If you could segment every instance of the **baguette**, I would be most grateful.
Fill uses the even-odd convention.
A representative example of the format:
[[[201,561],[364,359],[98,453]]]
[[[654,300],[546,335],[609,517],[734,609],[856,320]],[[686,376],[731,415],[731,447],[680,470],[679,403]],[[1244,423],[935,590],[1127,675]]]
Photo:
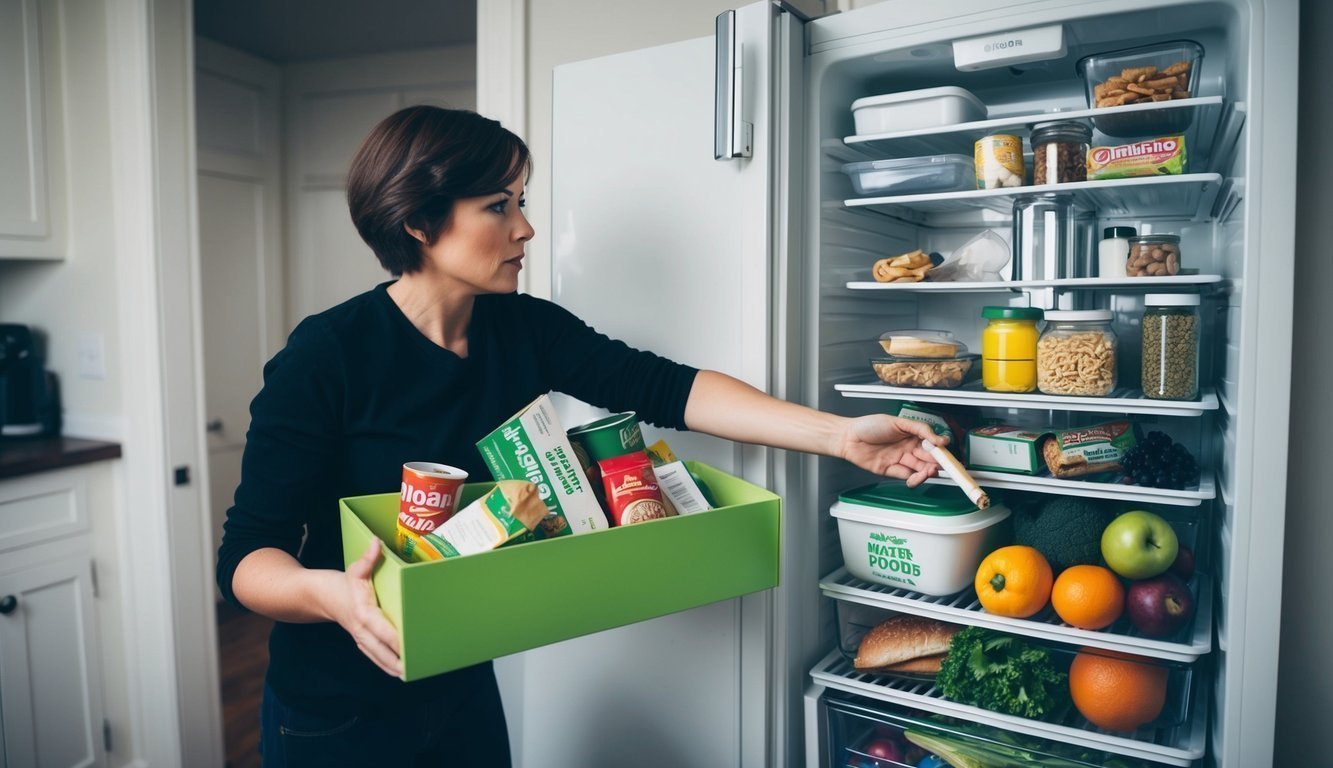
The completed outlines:
[[[956,626],[928,618],[909,615],[897,615],[875,626],[862,639],[852,666],[861,671],[916,671],[893,667],[909,662],[914,662],[924,657],[941,656],[948,651],[951,638],[957,630]]]

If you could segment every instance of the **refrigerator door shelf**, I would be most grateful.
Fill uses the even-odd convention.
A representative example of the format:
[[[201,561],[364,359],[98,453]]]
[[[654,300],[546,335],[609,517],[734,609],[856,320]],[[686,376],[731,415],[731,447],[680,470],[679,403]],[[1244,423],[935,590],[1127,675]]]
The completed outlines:
[[[1054,288],[1058,290],[1112,290],[1122,294],[1133,290],[1152,291],[1174,286],[1222,286],[1225,279],[1219,274],[1180,274],[1176,276],[1124,278],[1067,278],[1039,280],[985,282],[944,282],[886,283],[866,281],[848,281],[845,287],[851,290],[881,290],[950,293],[1000,293],[1039,288]]]
[[[975,382],[955,389],[947,390],[897,387],[876,383],[854,384],[836,384],[834,388],[847,398],[866,399],[908,400],[983,407],[1022,408],[1098,413],[1197,417],[1208,411],[1217,410],[1220,404],[1215,389],[1211,387],[1204,388],[1198,401],[1167,401],[1144,398],[1140,390],[1124,388],[1111,392],[1111,396],[1098,398],[989,392]]]
[[[1200,571],[1194,587],[1198,609],[1191,626],[1180,635],[1166,639],[1155,639],[1116,632],[1082,630],[1064,624],[1050,610],[1029,619],[1010,618],[984,612],[971,588],[950,596],[937,597],[861,580],[842,567],[825,577],[820,582],[821,591],[830,598],[925,616],[953,623],[980,626],[1055,642],[1076,644],[1179,662],[1193,662],[1212,651],[1212,579],[1210,574]]]
[[[1036,193],[1070,193],[1073,207],[1081,211],[1094,211],[1103,217],[1127,216],[1133,212],[1152,211],[1155,218],[1187,218],[1197,221],[1209,221],[1224,180],[1219,173],[1191,173],[1186,174],[1075,182],[1031,186],[847,199],[844,203],[847,207],[905,208],[922,215],[971,212],[983,207],[1001,213],[1012,213],[1014,197]]]
[[[1148,727],[1128,736],[1084,728],[1060,725],[998,713],[948,700],[933,683],[867,675],[855,670],[839,649],[834,648],[810,672],[815,683],[831,688],[960,718],[976,723],[1071,744],[1081,745],[1129,757],[1188,768],[1205,754],[1208,685],[1203,674],[1191,675],[1190,696],[1191,716],[1180,726],[1155,729]]]
[[[969,470],[976,481],[985,488],[998,488],[1059,495],[1076,495],[1142,503],[1154,503],[1178,506],[1197,507],[1205,500],[1216,498],[1216,483],[1213,475],[1205,470],[1197,487],[1176,490],[1103,482],[1067,480],[1044,476],[1032,476],[985,470]],[[955,484],[951,478],[933,477],[925,481],[929,483]]]

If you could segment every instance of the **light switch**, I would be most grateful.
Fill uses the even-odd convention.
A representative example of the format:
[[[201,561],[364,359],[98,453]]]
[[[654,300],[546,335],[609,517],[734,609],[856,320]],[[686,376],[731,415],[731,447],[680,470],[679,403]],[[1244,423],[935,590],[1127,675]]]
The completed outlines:
[[[102,380],[106,378],[106,369],[104,343],[104,336],[99,333],[86,333],[80,335],[77,340],[78,373],[81,378],[89,379]]]

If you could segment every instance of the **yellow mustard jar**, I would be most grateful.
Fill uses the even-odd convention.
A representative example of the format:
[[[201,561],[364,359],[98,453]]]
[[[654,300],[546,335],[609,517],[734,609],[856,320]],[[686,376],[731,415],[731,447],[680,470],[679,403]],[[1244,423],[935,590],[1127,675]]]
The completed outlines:
[[[1035,391],[1037,384],[1037,345],[1039,334],[1037,324],[1043,317],[1042,309],[1036,308],[992,306],[983,308],[982,316],[988,321],[982,333],[982,381],[984,388],[991,391],[1021,393]]]

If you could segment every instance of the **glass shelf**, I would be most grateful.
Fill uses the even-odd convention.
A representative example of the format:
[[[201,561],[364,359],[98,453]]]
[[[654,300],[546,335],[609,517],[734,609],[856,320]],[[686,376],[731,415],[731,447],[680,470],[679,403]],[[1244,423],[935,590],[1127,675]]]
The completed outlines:
[[[1200,506],[1202,501],[1216,498],[1216,483],[1211,473],[1204,472],[1197,486],[1180,490],[1166,489],[1110,482],[1099,482],[972,469],[967,470],[982,488],[1007,489],[1046,494],[1071,495],[1177,506]],[[925,483],[955,485],[955,481],[947,477],[931,477]]]
[[[985,407],[1016,408],[1087,412],[1102,412],[1170,416],[1200,416],[1203,412],[1219,409],[1219,400],[1215,390],[1211,387],[1203,389],[1198,401],[1155,400],[1144,397],[1140,390],[1122,388],[1113,392],[1111,396],[1098,398],[1046,395],[1038,393],[1022,394],[991,392],[982,388],[980,382],[972,382],[956,389],[936,389],[895,387],[878,383],[854,384],[836,384],[834,388],[848,398],[904,400]]]
[[[1177,276],[1109,278],[1067,278],[1059,279],[987,282],[947,282],[883,283],[871,281],[848,281],[846,287],[853,290],[877,290],[952,293],[997,293],[1040,288],[1106,290],[1125,292],[1127,288],[1148,292],[1165,288],[1183,286],[1209,286],[1223,284],[1224,276],[1213,274],[1182,274]]]

